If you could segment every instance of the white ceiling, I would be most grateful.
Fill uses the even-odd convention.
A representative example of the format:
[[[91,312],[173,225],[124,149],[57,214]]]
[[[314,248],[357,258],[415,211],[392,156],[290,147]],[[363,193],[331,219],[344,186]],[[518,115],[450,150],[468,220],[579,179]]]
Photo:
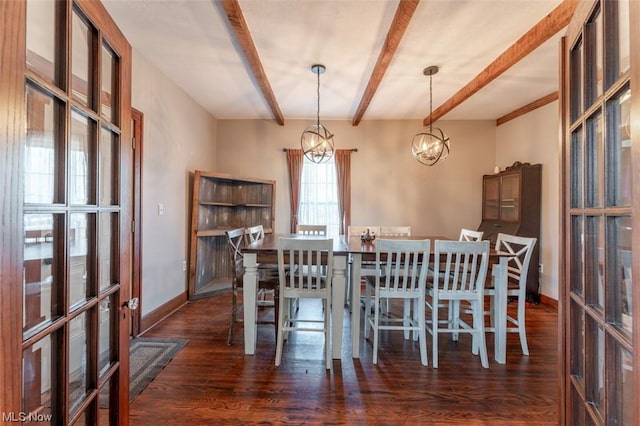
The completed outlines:
[[[323,63],[328,69],[320,78],[320,118],[352,120],[368,82],[398,5],[398,0],[238,0],[267,77],[285,119],[311,118],[316,116],[316,76],[309,68],[314,63]],[[533,26],[560,4],[562,0],[421,0],[383,79],[362,119],[423,119],[429,112],[429,82],[422,72],[426,66],[438,65],[441,71],[433,77],[433,106],[434,110],[470,81]],[[258,86],[230,27],[222,6],[215,0],[101,0],[133,47],[214,116],[219,119],[273,119],[273,115]],[[558,89],[558,44],[562,31],[463,103],[445,115],[442,119],[496,119]]]

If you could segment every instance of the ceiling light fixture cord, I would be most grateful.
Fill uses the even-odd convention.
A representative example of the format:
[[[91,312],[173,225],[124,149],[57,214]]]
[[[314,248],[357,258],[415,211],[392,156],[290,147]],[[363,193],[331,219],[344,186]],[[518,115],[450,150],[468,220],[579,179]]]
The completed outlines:
[[[320,99],[320,70],[319,70],[316,72],[317,76],[317,125],[319,129],[320,123],[319,119]]]
[[[433,134],[432,127],[433,122],[432,117],[432,74],[430,74],[429,77],[429,95],[430,93],[429,100],[429,109],[430,113],[429,118],[429,133]]]

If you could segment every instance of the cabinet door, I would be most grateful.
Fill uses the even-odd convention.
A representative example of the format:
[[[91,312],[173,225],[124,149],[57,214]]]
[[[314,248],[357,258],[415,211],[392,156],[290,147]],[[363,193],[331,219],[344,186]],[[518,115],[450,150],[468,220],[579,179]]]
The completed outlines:
[[[500,220],[508,222],[519,222],[520,198],[520,185],[521,177],[520,173],[505,174],[501,177],[500,200]]]
[[[483,182],[483,220],[499,220],[499,206],[500,184],[500,176],[496,175],[497,176],[485,176]]]

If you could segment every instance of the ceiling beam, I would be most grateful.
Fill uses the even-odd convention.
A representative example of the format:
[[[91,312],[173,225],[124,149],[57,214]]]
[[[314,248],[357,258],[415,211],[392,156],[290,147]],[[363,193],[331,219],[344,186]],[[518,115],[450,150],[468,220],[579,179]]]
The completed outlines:
[[[525,57],[568,25],[578,3],[578,0],[565,0],[499,56],[477,76],[434,111],[431,115],[424,118],[423,123],[426,126],[434,122],[459,105],[503,73],[512,66]]]
[[[557,91],[536,100],[503,116],[496,120],[496,126],[498,126],[534,110],[541,107],[546,105],[559,99],[559,92]]]
[[[238,42],[252,71],[254,77],[261,90],[263,95],[269,106],[275,119],[279,125],[284,125],[284,118],[278,104],[262,65],[239,4],[237,0],[222,0],[221,2],[226,14],[228,20],[234,32]]]
[[[394,17],[371,75],[368,83],[354,117],[352,121],[352,126],[357,126],[361,120],[381,82],[403,36],[408,26],[420,0],[400,0]]]

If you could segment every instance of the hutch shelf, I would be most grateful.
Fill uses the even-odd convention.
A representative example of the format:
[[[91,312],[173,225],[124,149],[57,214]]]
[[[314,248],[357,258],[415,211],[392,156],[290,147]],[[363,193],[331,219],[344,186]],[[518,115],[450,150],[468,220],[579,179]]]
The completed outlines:
[[[267,233],[273,233],[275,217],[275,181],[255,178],[239,177],[225,174],[202,171],[195,171],[193,185],[189,275],[189,296],[190,300],[213,296],[229,290],[231,282],[232,268],[225,232],[230,229],[262,225]]]

